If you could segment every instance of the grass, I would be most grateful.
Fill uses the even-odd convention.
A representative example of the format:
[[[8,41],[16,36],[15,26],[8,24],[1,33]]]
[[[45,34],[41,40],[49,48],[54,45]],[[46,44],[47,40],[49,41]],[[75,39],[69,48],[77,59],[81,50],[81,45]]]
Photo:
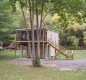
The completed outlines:
[[[86,59],[86,50],[73,50],[74,54],[74,58],[75,60],[82,59]],[[64,55],[60,54],[59,53],[56,57],[57,60],[61,60],[66,59]]]
[[[75,50],[74,53],[74,58],[77,59],[86,59],[86,50]]]
[[[14,52],[12,51],[0,51],[0,80],[86,80],[86,74],[85,76],[86,72],[86,71],[60,71],[55,69],[47,68],[44,67],[38,68],[27,66],[22,66],[18,65],[10,64],[10,60],[14,59]],[[19,53],[17,53],[17,57],[19,57]]]

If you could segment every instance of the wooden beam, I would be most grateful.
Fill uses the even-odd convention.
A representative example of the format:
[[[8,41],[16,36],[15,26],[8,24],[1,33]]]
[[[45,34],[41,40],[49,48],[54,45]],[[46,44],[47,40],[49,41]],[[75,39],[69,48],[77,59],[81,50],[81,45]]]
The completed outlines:
[[[42,49],[43,53],[42,57],[44,58],[45,54],[44,49],[44,28],[43,31],[43,45]]]
[[[23,58],[23,45],[20,45],[20,58]]]
[[[45,44],[45,58],[47,61],[48,57],[48,44]]]
[[[17,41],[15,42],[21,43],[28,42],[28,41]],[[44,43],[42,42],[46,43],[46,41],[42,41],[42,40],[39,42]],[[29,41],[30,42],[32,43],[32,41]],[[36,42],[38,41],[33,41]]]

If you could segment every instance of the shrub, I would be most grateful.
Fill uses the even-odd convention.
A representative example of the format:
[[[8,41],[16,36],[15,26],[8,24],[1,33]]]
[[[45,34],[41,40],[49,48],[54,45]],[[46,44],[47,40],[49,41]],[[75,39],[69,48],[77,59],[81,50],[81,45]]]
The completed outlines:
[[[40,59],[41,58],[35,58],[33,61],[33,66],[36,67],[40,67],[41,66]]]

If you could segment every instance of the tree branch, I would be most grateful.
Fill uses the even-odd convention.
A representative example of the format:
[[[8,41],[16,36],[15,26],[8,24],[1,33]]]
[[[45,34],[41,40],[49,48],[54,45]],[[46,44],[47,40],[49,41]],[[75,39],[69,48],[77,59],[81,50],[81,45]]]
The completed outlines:
[[[52,10],[51,10],[47,12],[43,18],[42,21],[43,22],[46,17]]]

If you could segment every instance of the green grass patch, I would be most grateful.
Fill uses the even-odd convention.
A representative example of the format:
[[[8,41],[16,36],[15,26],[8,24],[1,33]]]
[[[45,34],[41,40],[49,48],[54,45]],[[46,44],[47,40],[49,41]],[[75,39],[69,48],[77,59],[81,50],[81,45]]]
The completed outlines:
[[[74,50],[74,59],[86,59],[86,50]]]
[[[15,58],[15,51],[13,50],[3,50],[1,51],[0,52],[0,60],[9,60]],[[18,55],[20,55],[18,49],[16,53],[16,58],[20,56]]]
[[[86,71],[60,71],[56,69],[46,68],[44,67],[38,68],[27,66],[15,65],[10,63],[10,60],[14,59],[14,51],[0,51],[0,80],[86,80]],[[17,57],[19,57],[19,51],[17,51]]]
[[[73,50],[74,56],[75,61],[76,60],[81,59],[86,59],[86,50]],[[57,53],[56,59],[58,60],[62,60],[66,59],[66,57],[60,53],[58,55]]]
[[[56,59],[59,60],[63,60],[67,58],[63,55],[64,54],[59,53],[56,55]]]

